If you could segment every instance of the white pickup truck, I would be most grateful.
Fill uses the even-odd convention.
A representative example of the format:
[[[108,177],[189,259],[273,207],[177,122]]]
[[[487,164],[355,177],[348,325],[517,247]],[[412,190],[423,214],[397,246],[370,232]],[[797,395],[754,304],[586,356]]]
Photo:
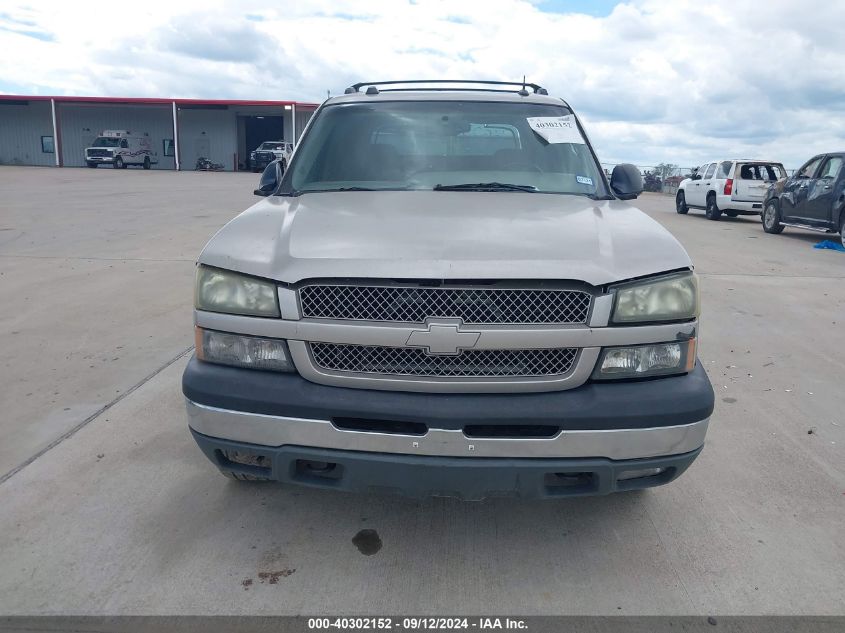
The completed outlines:
[[[250,153],[250,159],[249,164],[253,172],[263,171],[269,164],[275,160],[279,160],[281,168],[284,172],[293,152],[293,143],[281,141],[265,141],[255,150]]]
[[[787,175],[782,163],[762,160],[731,160],[713,161],[702,165],[691,176],[680,183],[676,198],[676,211],[680,214],[687,214],[690,208],[704,209],[706,217],[711,220],[718,220],[723,213],[731,217],[742,215],[761,215],[763,200],[770,185]]]

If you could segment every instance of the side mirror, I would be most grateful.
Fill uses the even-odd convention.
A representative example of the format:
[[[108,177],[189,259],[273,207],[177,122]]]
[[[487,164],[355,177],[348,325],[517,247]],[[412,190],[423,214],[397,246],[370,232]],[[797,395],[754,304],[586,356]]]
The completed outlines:
[[[253,191],[254,195],[265,197],[272,195],[275,191],[281,181],[283,174],[279,161],[278,160],[270,162],[263,172],[260,179],[258,188]]]
[[[631,164],[621,164],[614,167],[610,181],[610,186],[613,192],[619,199],[626,200],[635,199],[644,189],[642,176],[638,168]]]

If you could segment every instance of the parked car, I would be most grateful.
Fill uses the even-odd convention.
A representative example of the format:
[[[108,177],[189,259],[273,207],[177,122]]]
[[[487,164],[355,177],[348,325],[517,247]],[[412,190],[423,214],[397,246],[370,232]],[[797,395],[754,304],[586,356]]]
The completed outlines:
[[[395,93],[379,83],[355,85],[318,107],[286,172],[277,161],[266,168],[256,193],[267,197],[232,220],[209,241],[198,258],[195,298],[196,352],[183,373],[183,387],[191,433],[208,458],[229,478],[271,480],[331,489],[477,498],[504,495],[553,498],[639,489],[664,484],[680,476],[701,452],[715,396],[696,354],[699,311],[698,283],[688,253],[666,229],[631,205],[644,186],[637,167],[617,164],[608,182],[574,110],[536,85],[515,84],[512,91],[477,81],[473,91],[437,90],[441,83]]]
[[[845,171],[842,166],[845,161],[845,151],[814,156],[790,177],[779,181],[767,191],[764,203],[765,208],[762,218],[763,227],[766,233],[781,233],[786,225],[831,233],[839,233],[841,243],[845,246]]]
[[[272,161],[279,160],[284,171],[293,152],[293,144],[282,141],[266,141],[260,144],[258,148],[250,153],[250,166],[253,172],[263,171]]]
[[[109,164],[116,169],[121,169],[132,165],[141,166],[145,169],[150,169],[152,165],[158,162],[157,153],[152,150],[149,135],[133,135],[129,130],[104,130],[93,142],[90,147],[85,148],[84,153],[87,166],[94,169],[101,164]]]
[[[777,161],[747,160],[725,160],[706,163],[697,169],[691,177],[681,182],[676,195],[676,211],[680,214],[687,214],[690,208],[704,209],[706,217],[711,220],[718,220],[723,213],[731,218],[740,215],[759,215],[763,207],[763,199],[769,186],[779,179],[786,176],[786,172],[782,164]]]

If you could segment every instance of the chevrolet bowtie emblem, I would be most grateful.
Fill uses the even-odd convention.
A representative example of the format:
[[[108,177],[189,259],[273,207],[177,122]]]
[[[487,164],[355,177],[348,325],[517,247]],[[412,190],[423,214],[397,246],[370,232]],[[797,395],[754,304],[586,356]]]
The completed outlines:
[[[413,331],[407,340],[406,345],[410,347],[423,347],[429,355],[456,355],[463,349],[471,348],[475,346],[481,334],[480,332],[470,332],[462,331],[459,325],[446,325],[430,324],[427,330]]]

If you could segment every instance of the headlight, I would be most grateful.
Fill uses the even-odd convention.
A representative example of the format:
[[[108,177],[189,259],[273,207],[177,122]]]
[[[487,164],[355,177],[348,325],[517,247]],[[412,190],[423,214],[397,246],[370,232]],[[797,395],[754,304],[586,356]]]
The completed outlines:
[[[255,337],[214,331],[196,328],[196,354],[198,359],[203,361],[247,368],[290,372],[294,369],[284,340]]]
[[[594,380],[625,379],[688,373],[695,367],[696,342],[694,338],[686,341],[670,342],[657,344],[607,348],[603,350],[592,376]]]
[[[699,316],[699,293],[697,277],[693,272],[685,272],[656,279],[637,282],[620,286],[616,290],[615,305],[612,318],[612,323],[623,323],[688,320]]]
[[[198,310],[255,316],[272,317],[280,317],[277,296],[276,285],[270,282],[223,270],[199,266],[196,281],[195,306]]]

